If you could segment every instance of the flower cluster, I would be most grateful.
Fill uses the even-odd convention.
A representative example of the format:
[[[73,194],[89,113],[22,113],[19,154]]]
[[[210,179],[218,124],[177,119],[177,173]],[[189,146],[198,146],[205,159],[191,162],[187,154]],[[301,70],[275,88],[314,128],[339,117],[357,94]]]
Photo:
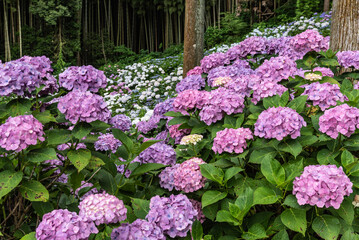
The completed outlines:
[[[297,68],[296,64],[293,60],[286,56],[280,56],[278,57],[273,57],[269,60],[265,60],[261,66],[260,66],[255,70],[256,74],[260,76],[262,82],[265,81],[269,81],[274,83],[278,83],[279,82],[283,79],[287,79],[290,77],[294,77],[294,76],[297,72]]]
[[[188,89],[196,90],[200,90],[205,87],[205,81],[202,77],[201,75],[189,75],[180,81],[176,86],[176,92],[182,92],[185,90],[190,90]]]
[[[170,146],[166,144],[160,142],[155,144],[154,144],[149,147],[139,154],[139,156],[135,158],[138,161],[142,164],[147,163],[158,163],[166,165],[172,165],[176,163],[176,153],[174,149]]]
[[[213,54],[206,56],[200,61],[201,65],[201,67],[204,73],[208,73],[210,70],[219,66],[223,66],[230,63],[230,61],[226,54],[222,53],[213,53]]]
[[[201,75],[203,72],[202,68],[200,66],[196,66],[196,67],[192,69],[187,72],[187,76],[194,75]]]
[[[174,139],[176,144],[180,143],[182,138],[186,135],[188,135],[191,131],[191,129],[180,129],[178,128],[182,125],[180,124],[175,124],[177,125],[173,125],[166,127],[168,128],[170,137]]]
[[[316,106],[318,105],[321,109],[323,111],[331,106],[333,106],[337,105],[337,101],[339,101],[343,102],[344,100],[348,100],[340,91],[339,85],[327,83],[323,83],[315,82],[308,85],[308,84],[301,86],[301,87],[305,88],[305,91],[301,94],[303,95],[307,95],[309,100],[313,101],[313,105]]]
[[[322,76],[318,74],[314,73],[309,73],[305,74],[305,79],[306,79],[310,81],[317,81],[322,79]]]
[[[146,218],[150,222],[155,223],[164,233],[168,235],[172,238],[177,237],[185,237],[187,233],[191,228],[193,222],[196,220],[198,213],[194,208],[188,198],[182,194],[177,195],[171,195],[169,198],[156,196],[151,198],[150,203],[150,209]]]
[[[81,181],[81,186],[75,190],[75,194],[78,198],[79,197],[79,193],[81,189],[87,188],[91,188],[83,195],[82,195],[80,199],[82,200],[88,196],[93,194],[97,194],[98,192],[97,188],[94,188],[92,183],[88,182],[86,183],[85,181]]]
[[[286,107],[271,107],[261,113],[258,117],[257,121],[254,126],[255,128],[254,135],[263,138],[270,139],[275,138],[279,141],[285,137],[289,135],[293,139],[294,139],[300,136],[300,129],[304,126],[306,126],[306,122],[304,121],[303,117],[299,115],[296,111],[290,108]]]
[[[334,74],[330,68],[320,67],[316,67],[313,69],[313,73],[314,72],[318,71],[322,73],[322,76],[334,77]]]
[[[36,239],[39,240],[62,239],[70,239],[83,240],[87,239],[93,233],[98,233],[98,230],[93,222],[85,221],[79,216],[75,212],[71,212],[65,209],[57,209],[59,210],[54,210],[48,213],[44,214],[42,220],[36,229]]]
[[[197,109],[201,109],[206,102],[208,97],[209,93],[205,91],[191,90],[186,90],[184,91],[179,93],[177,97],[175,99],[173,103],[174,112],[175,111],[180,112],[183,114],[188,114],[187,111],[190,110],[197,108]]]
[[[117,170],[118,173],[123,174],[125,170],[126,165],[124,164],[119,164],[115,163]],[[124,175],[126,178],[130,177],[131,173],[131,170],[127,169]],[[124,160],[124,159],[120,157],[119,160],[119,162],[124,162],[127,160]],[[134,161],[133,161],[131,162],[136,162]]]
[[[215,79],[214,79],[213,83],[213,87],[216,87],[225,86],[229,83],[233,81],[234,80],[230,77],[226,76],[227,77],[218,77]]]
[[[253,139],[252,131],[248,128],[237,128],[239,129],[226,128],[225,130],[219,131],[214,139],[212,150],[216,153],[220,154],[224,152],[232,153],[236,153],[238,154],[243,152],[247,147],[247,145],[246,140]]]
[[[167,167],[159,174],[160,182],[159,182],[161,187],[170,190],[168,191],[172,191],[175,186],[174,183],[174,174],[179,166],[181,165],[179,164],[175,164],[175,165]]]
[[[252,91],[253,89],[253,93],[251,101],[256,105],[261,99],[272,96],[277,95],[281,96],[284,92],[288,90],[287,88],[280,84],[270,81],[262,81],[255,77],[252,77],[254,78],[250,81],[249,82],[249,86]]]
[[[186,145],[193,144],[195,145],[203,139],[203,136],[198,134],[190,134],[192,135],[185,136],[181,139],[180,144],[181,145]]]
[[[353,67],[356,69],[359,69],[359,51],[341,51],[343,52],[338,52],[336,55],[338,59],[339,64],[344,67],[346,68]]]
[[[155,223],[146,221],[142,219],[138,219],[131,223],[132,224],[126,223],[123,224],[119,227],[114,229],[111,234],[111,239],[114,240],[130,240],[128,239],[135,240],[166,240],[165,235],[164,237],[163,232]]]
[[[119,130],[126,132],[124,131],[129,131],[132,125],[131,120],[129,117],[123,114],[118,114],[110,119],[109,124],[110,124],[114,127],[113,128],[121,129]]]
[[[19,152],[31,145],[36,145],[38,140],[43,141],[46,139],[42,136],[44,135],[43,129],[43,125],[35,118],[31,115],[21,115],[16,117],[10,117],[6,120],[4,124],[0,125],[0,146],[8,151],[12,151]]]
[[[350,137],[355,131],[355,129],[359,127],[359,108],[351,107],[346,104],[343,104],[327,110],[324,113],[319,119],[319,131],[325,133],[332,138],[336,139],[340,133],[348,137]]]
[[[327,207],[325,208],[334,207],[335,209],[339,209],[341,204],[344,199],[344,196],[349,196],[353,192],[352,187],[353,185],[350,180],[343,171],[342,167],[338,167],[334,165],[312,165],[305,167],[303,172],[301,176],[296,178],[293,182],[293,193],[296,197],[299,205],[309,204],[312,206],[317,206],[320,208]]]
[[[204,185],[206,180],[207,179],[202,176],[200,169],[200,164],[205,164],[205,163],[202,159],[198,158],[192,158],[180,164],[180,166],[175,170],[173,174],[174,180],[174,185],[175,189],[179,191],[183,191],[187,193],[196,191],[204,187]]]
[[[252,56],[256,54],[266,53],[266,41],[267,40],[262,37],[253,36],[253,37],[246,38],[245,40],[234,46],[227,51],[226,54],[230,60],[234,60],[239,58],[243,58],[247,56],[248,55],[252,55]]]
[[[117,139],[111,133],[107,133],[105,134],[101,134],[98,138],[98,139],[94,144],[95,149],[98,151],[112,151],[112,153],[115,153],[118,148],[118,147],[122,145],[121,141]]]
[[[194,208],[198,213],[197,217],[196,219],[202,223],[204,222],[206,218],[204,214],[203,215],[202,206],[201,202],[191,199],[189,199],[192,204]]]
[[[113,223],[117,223],[126,219],[127,210],[124,205],[122,200],[120,200],[114,196],[107,193],[100,193],[98,194],[93,194],[86,197],[79,203],[79,210],[80,208],[79,216],[81,217],[86,221],[90,221],[95,222],[96,225]]]
[[[67,119],[74,124],[78,121],[83,121],[89,123],[98,120],[102,121],[107,122],[111,115],[110,111],[107,108],[106,104],[101,96],[94,94],[88,91],[84,92],[80,91],[72,91],[59,99],[58,108],[61,113],[65,114],[66,119]]]
[[[106,87],[107,83],[107,78],[104,74],[104,72],[96,69],[90,65],[88,66],[72,66],[68,68],[63,72],[59,76],[59,82],[60,86],[65,88],[68,90],[76,90],[96,92],[101,88]]]

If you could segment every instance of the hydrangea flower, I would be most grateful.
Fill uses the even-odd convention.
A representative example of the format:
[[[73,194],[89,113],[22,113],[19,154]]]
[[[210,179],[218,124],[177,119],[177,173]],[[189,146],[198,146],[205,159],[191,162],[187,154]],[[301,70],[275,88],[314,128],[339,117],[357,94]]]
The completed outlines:
[[[98,230],[93,222],[85,221],[74,212],[71,212],[66,209],[57,209],[59,210],[54,210],[48,213],[44,214],[42,220],[36,229],[36,236],[35,234],[37,240],[63,239],[87,240],[92,233],[97,234]]]
[[[275,138],[280,142],[284,137],[289,136],[294,139],[300,136],[300,129],[304,126],[306,126],[306,122],[304,121],[303,117],[299,115],[296,111],[290,108],[286,107],[271,107],[261,113],[258,117],[257,121],[254,126],[255,128],[254,135],[263,138],[270,139]]]
[[[118,173],[123,174],[125,170],[126,165],[124,164],[119,164],[115,163],[117,170]],[[131,174],[131,170],[127,169],[124,175],[127,178],[129,178]],[[125,160],[124,159],[120,157],[119,160],[121,162],[125,162]],[[134,161],[136,160],[132,161],[132,162],[136,162]]]
[[[186,90],[184,91],[179,93],[177,97],[175,99],[173,103],[173,110],[177,112],[181,112],[183,114],[188,115],[187,111],[190,110],[197,108],[197,109],[201,109],[206,101],[207,101],[207,96],[209,96],[209,93],[205,91],[191,90]]]
[[[179,164],[175,164],[175,165],[167,167],[158,175],[160,179],[160,183],[159,181],[161,187],[170,190],[168,191],[172,191],[175,186],[174,183],[174,174],[179,166],[181,165]]]
[[[130,224],[129,223],[125,223],[120,226],[120,227],[113,229],[112,233],[111,234],[111,239],[114,240],[130,240],[128,239],[135,240],[166,240],[166,238],[163,234],[163,232],[155,223],[146,221],[147,220],[140,219],[136,219],[135,221]]]
[[[0,146],[8,151],[12,151],[19,152],[31,145],[36,145],[38,140],[43,141],[46,139],[42,136],[44,135],[43,129],[43,125],[35,118],[31,115],[21,115],[14,117],[10,117],[6,120],[4,124],[0,125]]]
[[[353,67],[356,69],[359,69],[359,51],[341,51],[336,54],[338,61],[340,65],[346,68]]]
[[[334,165],[312,165],[305,167],[301,177],[296,177],[293,183],[293,193],[296,197],[299,205],[309,204],[312,206],[316,206],[320,208],[327,207],[325,208],[334,207],[335,209],[339,209],[341,204],[344,199],[344,196],[349,196],[353,192],[352,187],[353,185],[349,178],[346,176],[342,168]]]
[[[343,104],[327,110],[324,113],[319,119],[319,131],[325,133],[332,138],[336,139],[340,133],[348,137],[350,137],[355,131],[355,129],[359,127],[359,108],[351,107],[346,104]]]
[[[138,161],[142,164],[147,163],[158,163],[166,165],[174,165],[176,162],[176,153],[174,149],[170,146],[161,142],[159,142],[152,145],[139,154],[139,156],[135,159]]]
[[[311,81],[318,81],[322,79],[322,76],[318,74],[314,73],[308,73],[306,74],[305,74],[304,78]]]
[[[202,68],[200,66],[196,66],[196,67],[192,69],[187,72],[187,76],[194,75],[201,75],[203,72]]]
[[[86,197],[80,201],[79,206],[80,211],[79,212],[79,216],[83,218],[86,221],[90,221],[95,222],[96,225],[104,224],[117,223],[126,219],[127,210],[123,203],[123,201],[114,196],[107,193],[100,193],[98,194],[92,194]]]
[[[307,95],[309,100],[313,101],[313,105],[316,106],[318,105],[321,109],[323,111],[331,106],[333,106],[337,105],[337,101],[339,101],[343,102],[344,100],[348,100],[347,97],[342,94],[338,85],[335,84],[325,83],[314,82],[314,83],[308,85],[308,84],[302,86],[300,86],[305,88],[305,91],[301,94],[303,95]]]
[[[204,214],[203,215],[202,206],[201,202],[191,199],[189,199],[192,204],[192,205],[194,208],[198,213],[197,217],[196,219],[202,223],[204,222],[206,218]]]
[[[199,134],[190,134],[192,135],[185,136],[181,139],[180,144],[181,145],[186,145],[193,144],[195,145],[203,139],[203,136]]]
[[[61,170],[57,167],[62,166],[63,166],[63,162],[65,159],[64,157],[59,154],[56,155],[62,160],[57,159],[47,160],[42,163],[50,166],[43,168],[43,171],[48,171],[52,169],[57,168],[53,173],[55,176],[60,174],[61,172]],[[65,183],[65,185],[68,181],[68,176],[64,173],[58,177],[56,181],[56,182]]]
[[[220,154],[224,152],[232,153],[236,153],[238,154],[243,152],[247,147],[247,145],[246,140],[253,139],[252,131],[248,128],[239,128],[237,129],[227,128],[223,130],[218,132],[217,132],[216,136],[214,139],[212,150],[216,153]]]
[[[209,55],[204,57],[200,62],[201,63],[201,67],[204,73],[208,73],[210,70],[219,66],[222,66],[230,64],[230,60],[228,58],[226,54],[222,53],[213,53]]]
[[[151,198],[150,203],[150,209],[146,217],[147,220],[156,224],[159,228],[163,230],[164,234],[168,234],[171,238],[180,237],[185,237],[187,233],[191,228],[194,221],[196,220],[198,213],[194,208],[188,198],[182,194],[177,195],[171,195],[169,198],[156,196]]]
[[[265,60],[262,65],[258,67],[255,71],[258,76],[260,77],[261,81],[262,82],[267,81],[275,83],[277,83],[284,79],[288,79],[290,77],[294,77],[294,76],[297,72],[297,67],[295,61],[294,62],[291,58],[284,56],[280,56],[278,57],[273,57],[269,60]]]
[[[164,114],[170,111],[173,111],[173,106],[174,98],[171,98],[167,99],[163,102],[158,103],[155,107],[153,111],[153,115],[154,117],[158,117],[160,119],[168,119],[168,117],[164,116]]]
[[[202,176],[200,169],[200,165],[207,163],[202,160],[203,159],[197,158],[192,158],[180,164],[180,166],[175,170],[173,174],[174,180],[174,185],[175,189],[179,191],[183,191],[187,193],[196,191],[204,187],[205,182],[206,178]]]
[[[98,188],[94,188],[92,183],[88,182],[86,183],[85,181],[81,181],[81,186],[75,190],[75,196],[79,197],[79,191],[84,188],[88,187],[92,188],[90,190],[85,193],[85,194],[81,196],[80,200],[82,200],[88,196],[91,195],[99,193],[97,189]]]
[[[262,37],[253,36],[248,38],[247,38],[243,41],[229,49],[226,53],[228,59],[233,60],[246,57],[248,55],[253,55],[262,53],[266,53],[266,49],[267,41],[266,39]]]
[[[175,124],[177,125],[172,125],[167,127],[169,131],[169,133],[171,138],[175,139],[175,144],[179,144],[181,140],[184,136],[189,134],[191,131],[191,129],[179,129],[179,127],[183,124]]]
[[[189,75],[180,81],[176,86],[176,92],[182,92],[185,90],[190,90],[188,89],[196,90],[200,90],[205,87],[205,79],[200,75]]]
[[[94,144],[95,149],[98,151],[112,151],[112,153],[115,153],[118,148],[118,147],[122,145],[121,141],[115,138],[113,134],[109,133],[105,133],[107,134],[101,134],[98,138],[98,139]]]
[[[157,128],[158,126],[159,120],[160,122],[160,117],[156,116],[152,116],[148,121],[142,121],[138,122],[136,126],[139,132],[146,134],[152,130]]]
[[[227,76],[225,77],[219,77],[215,78],[212,85],[214,86],[212,87],[216,87],[225,86],[229,83],[233,81],[233,79],[231,77]]]
[[[318,71],[322,73],[322,76],[334,77],[334,74],[330,68],[320,67],[316,67],[313,69],[313,73],[314,72]]]
[[[288,90],[288,89],[281,85],[277,83],[265,80],[266,81],[256,81],[256,77],[249,81],[251,82],[250,85],[251,90],[253,90],[253,93],[251,101],[256,105],[260,100],[267,97],[271,97],[277,95],[281,96],[284,92]]]
[[[107,79],[103,71],[98,70],[90,65],[88,66],[72,66],[68,68],[63,72],[59,74],[59,82],[60,86],[68,90],[76,90],[85,91],[98,92],[99,89],[106,87],[107,83]]]
[[[89,123],[98,120],[102,121],[107,122],[111,115],[110,111],[107,109],[107,105],[101,96],[92,93],[87,91],[86,92],[78,91],[71,91],[66,95],[60,98],[58,105],[59,111],[64,114],[66,119],[70,121],[71,123],[75,124],[79,121],[83,121]]]
[[[291,39],[289,44],[296,52],[300,54],[302,58],[307,52],[314,51],[318,52],[322,50],[324,51],[328,50],[329,46],[327,39],[326,39],[317,31],[311,29],[307,29],[307,30],[299,34],[298,34]]]
[[[119,130],[126,132],[124,131],[129,131],[132,125],[131,120],[129,117],[123,114],[118,114],[110,119],[109,124],[111,124],[114,128],[121,129]]]

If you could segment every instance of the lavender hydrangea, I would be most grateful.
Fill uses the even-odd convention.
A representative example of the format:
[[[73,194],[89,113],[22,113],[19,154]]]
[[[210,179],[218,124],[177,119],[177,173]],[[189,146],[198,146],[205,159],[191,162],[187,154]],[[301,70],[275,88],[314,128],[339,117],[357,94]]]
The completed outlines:
[[[192,204],[192,205],[194,208],[198,213],[197,217],[196,219],[202,223],[204,222],[206,218],[204,214],[203,215],[202,206],[201,202],[191,199],[189,199]]]
[[[309,204],[312,206],[316,206],[320,208],[326,207],[327,208],[332,207],[339,210],[341,204],[344,200],[344,196],[349,196],[353,192],[352,187],[353,185],[349,178],[346,176],[342,168],[334,165],[312,165],[305,167],[301,177],[296,177],[293,183],[293,193],[296,197],[299,205]]]
[[[308,85],[308,84],[301,86],[301,87],[305,88],[305,91],[301,94],[303,95],[307,95],[309,100],[313,101],[313,105],[315,106],[319,106],[321,109],[323,111],[331,106],[335,106],[337,105],[337,101],[339,101],[343,102],[344,100],[348,100],[340,91],[339,85],[327,83],[323,83],[315,82]]]
[[[177,195],[171,195],[169,198],[156,196],[151,198],[150,203],[150,209],[146,217],[147,220],[156,224],[163,232],[173,238],[178,236],[179,237],[185,237],[187,233],[191,228],[194,221],[196,220],[198,213],[194,208],[188,198],[182,194]]]
[[[196,67],[192,69],[187,72],[187,76],[194,75],[201,75],[203,72],[202,68],[200,66],[196,66]]]
[[[248,38],[247,38],[243,41],[229,49],[226,53],[228,59],[233,60],[246,57],[248,55],[253,55],[262,53],[266,53],[266,49],[267,41],[266,39],[262,37],[253,36]]]
[[[346,104],[343,104],[327,110],[324,113],[319,119],[319,130],[334,139],[336,139],[340,133],[348,137],[352,135],[359,126],[359,109],[355,107],[351,107]]]
[[[170,137],[174,139],[175,139],[175,144],[179,144],[183,136],[188,135],[191,131],[191,129],[180,129],[178,128],[182,125],[180,124],[175,124],[177,125],[172,125],[167,127],[169,131]]]
[[[123,174],[125,170],[126,165],[124,164],[119,164],[115,163],[117,170],[118,173]],[[127,169],[124,175],[127,178],[129,178],[131,174],[131,170]],[[120,157],[119,160],[119,162],[124,162],[127,160],[124,160],[124,159]],[[134,162],[136,161],[131,161]]]
[[[191,89],[196,90],[200,90],[205,87],[205,79],[200,75],[189,75],[180,81],[176,86],[176,92],[182,92],[185,90]]]
[[[158,175],[160,179],[160,183],[159,181],[161,187],[170,190],[168,191],[172,191],[174,188],[175,187],[174,182],[174,174],[178,168],[179,168],[180,164],[175,164],[175,165],[167,167]]]
[[[142,121],[138,122],[136,126],[139,132],[146,134],[152,130],[157,128],[161,118],[158,116],[154,115],[147,121]]]
[[[164,116],[164,114],[170,111],[173,111],[173,106],[174,98],[169,98],[162,102],[158,103],[155,107],[153,111],[153,115],[156,117],[159,117],[161,119],[166,119],[169,117]]]
[[[306,126],[306,122],[304,121],[303,117],[299,115],[296,111],[290,108],[286,107],[271,107],[261,113],[258,117],[257,121],[254,126],[255,126],[254,135],[263,138],[270,139],[275,138],[280,142],[284,137],[289,136],[294,139],[300,136],[300,131],[303,126]]]
[[[206,180],[206,178],[202,176],[200,169],[200,165],[205,163],[202,159],[198,158],[192,158],[180,164],[180,166],[174,171],[173,175],[174,181],[174,185],[175,189],[179,191],[183,191],[186,193],[193,192],[203,188]]]
[[[48,213],[44,214],[42,220],[36,229],[36,239],[39,240],[65,239],[86,240],[92,233],[97,234],[98,230],[93,222],[85,221],[74,212],[71,212],[65,209],[57,209],[59,210],[54,210]]]
[[[170,146],[161,142],[152,145],[139,154],[139,156],[135,158],[138,161],[142,164],[147,163],[158,163],[166,165],[174,165],[176,162],[176,153],[174,149]]]
[[[219,66],[222,66],[230,64],[230,61],[226,54],[222,53],[213,53],[209,55],[204,57],[200,62],[201,63],[201,67],[204,73],[208,73],[210,70]]]
[[[99,89],[106,87],[107,83],[107,79],[103,71],[97,70],[93,66],[89,65],[90,66],[72,66],[68,68],[63,72],[59,76],[59,82],[60,86],[68,90],[76,90],[85,91],[98,92]]]
[[[113,134],[109,133],[105,133],[107,134],[101,134],[98,138],[98,139],[94,144],[95,149],[98,151],[112,151],[112,153],[115,153],[118,148],[118,147],[122,145],[121,141],[115,138]]]
[[[35,118],[31,115],[21,115],[14,117],[10,117],[6,120],[4,124],[0,125],[0,146],[8,151],[12,151],[19,152],[31,145],[36,145],[38,140],[43,141],[46,139],[42,136],[44,135],[43,129],[43,125]]]
[[[256,105],[258,102],[264,98],[273,96],[277,95],[281,96],[284,92],[288,90],[288,89],[284,87],[284,86],[274,82],[270,81],[256,81],[256,80],[255,76],[250,82],[250,89],[253,90],[253,93],[251,101]]]
[[[253,135],[250,129],[248,128],[239,128],[237,129],[227,128],[223,130],[218,132],[217,132],[216,136],[214,139],[212,150],[216,153],[220,154],[224,152],[232,153],[236,153],[238,154],[243,152],[247,147],[247,145],[246,140],[253,139]]]
[[[166,238],[163,234],[163,231],[154,223],[141,219],[136,219],[135,221],[130,224],[129,223],[125,223],[123,224],[119,227],[113,230],[111,234],[111,239],[114,240],[166,240]]]
[[[84,92],[80,91],[71,91],[66,95],[60,98],[58,105],[59,111],[64,114],[66,119],[70,121],[71,123],[75,124],[79,121],[83,121],[89,123],[98,120],[102,121],[107,122],[111,116],[111,112],[107,109],[107,105],[101,96],[92,93],[88,91]]]
[[[273,57],[269,60],[265,60],[262,65],[258,67],[255,71],[258,76],[260,77],[262,82],[265,81],[269,81],[275,83],[277,83],[284,79],[288,79],[289,77],[293,77],[296,73],[297,72],[297,68],[296,64],[293,60],[288,57],[284,56],[280,56],[278,57]]]
[[[179,93],[177,97],[175,99],[173,103],[173,110],[177,112],[181,112],[181,113],[186,115],[188,114],[187,112],[188,110],[192,110],[196,108],[201,109],[206,102],[209,95],[209,93],[205,91],[191,90],[186,90],[184,91]]]
[[[356,69],[359,69],[359,51],[341,51],[336,54],[338,61],[340,65],[346,68],[353,67]]]
[[[80,201],[79,206],[80,211],[79,212],[79,216],[81,217],[86,221],[90,221],[95,222],[96,225],[104,224],[117,223],[126,219],[127,210],[123,203],[123,201],[114,196],[107,193],[101,193],[97,194],[92,194]]]
[[[322,76],[334,77],[334,74],[330,68],[320,67],[316,67],[313,69],[313,73],[314,72],[318,71],[322,73]]]
[[[121,129],[119,130],[126,132],[124,131],[129,131],[132,125],[131,119],[127,116],[123,114],[118,114],[110,119],[109,124],[111,124],[114,128]]]

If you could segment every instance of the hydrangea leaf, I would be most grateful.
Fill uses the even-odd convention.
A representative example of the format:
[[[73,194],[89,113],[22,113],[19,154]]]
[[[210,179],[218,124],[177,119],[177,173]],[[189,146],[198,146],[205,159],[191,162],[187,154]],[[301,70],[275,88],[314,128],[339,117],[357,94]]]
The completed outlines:
[[[49,197],[49,193],[45,186],[43,185],[39,182],[34,180],[29,180],[31,181],[24,182],[19,188],[21,193],[23,197],[31,201],[41,201],[45,202],[48,201]]]
[[[206,178],[216,182],[222,185],[224,176],[224,174],[223,170],[214,166],[210,164],[201,164],[200,166],[201,174]]]
[[[85,122],[81,122],[77,123],[72,131],[72,135],[76,138],[80,140],[86,136],[91,132],[92,128],[93,127],[89,124]]]
[[[35,234],[37,233],[34,232],[30,232],[32,233],[27,234],[20,239],[21,240],[36,240]]]
[[[145,219],[149,211],[149,209],[150,201],[148,200],[140,199],[136,198],[132,198],[131,201],[135,216],[141,219]]]
[[[115,138],[121,141],[125,147],[126,147],[128,152],[133,152],[134,144],[130,138],[122,131],[119,129],[112,129],[112,132]]]
[[[331,240],[336,239],[338,238],[341,227],[341,225],[339,219],[333,216],[329,215],[324,215],[320,216],[317,216],[314,220],[312,224],[312,227],[315,232],[322,238],[326,240]]]
[[[289,236],[286,230],[282,230],[280,231],[276,234],[273,236],[272,240],[289,240]]]
[[[21,181],[23,177],[23,173],[21,172],[14,172],[7,170],[0,173],[0,199],[4,196],[6,195],[14,189]]]
[[[273,204],[277,202],[280,198],[281,196],[281,192],[276,188],[272,188],[264,186],[260,186],[262,187],[258,187],[254,192],[253,203],[253,205],[261,204],[262,205],[269,204]]]
[[[275,185],[280,185],[284,183],[285,181],[285,171],[284,169],[278,161],[272,158],[262,162],[261,167],[261,171],[262,173],[266,178],[269,182]]]
[[[50,111],[47,110],[43,112],[35,112],[33,113],[34,117],[38,120],[43,124],[45,124],[51,122],[57,122],[55,117],[52,115]]]
[[[191,232],[193,240],[202,240],[203,236],[203,229],[202,225],[200,221],[196,220],[192,225],[192,230]]]
[[[288,107],[293,109],[297,111],[296,112],[300,113],[303,112],[308,97],[307,95],[304,95],[300,96],[290,101],[287,106]]]
[[[235,225],[239,225],[238,220],[232,216],[230,212],[226,210],[221,210],[217,212],[216,218],[216,222],[226,222],[231,223]]]
[[[15,116],[24,115],[29,112],[30,112],[31,108],[31,101],[27,99],[13,99],[15,100],[11,100],[6,106],[10,115],[10,116],[15,117]]]
[[[58,159],[54,148],[41,148],[39,149],[31,150],[27,155],[27,160],[31,162],[38,163],[43,162],[47,160],[53,160]]]
[[[134,169],[131,174],[131,177],[141,175],[147,173],[151,171],[157,170],[162,168],[166,166],[165,165],[157,163],[146,163],[148,164],[143,164]]]
[[[114,178],[110,173],[102,169],[98,172],[98,174],[97,175],[99,179],[100,186],[105,190],[106,190],[107,193],[111,194],[115,194],[116,190],[117,190],[117,186]]]
[[[299,232],[304,236],[307,228],[306,211],[301,209],[289,208],[290,209],[286,209],[281,215],[280,214],[282,222],[285,226],[294,231]]]
[[[257,223],[256,223],[249,228],[248,232],[244,232],[246,233],[242,234],[242,238],[243,238],[247,240],[251,240],[262,239],[267,237],[265,228],[261,224]]]
[[[287,152],[291,154],[296,158],[301,152],[302,150],[302,146],[298,140],[296,139],[292,139],[288,140],[285,140],[280,142],[278,146],[278,149],[281,151]]]
[[[339,216],[345,220],[347,224],[352,225],[354,218],[354,207],[351,201],[347,198],[346,198],[341,204],[339,209],[335,211],[339,214]]]
[[[91,151],[87,149],[80,149],[76,150],[70,150],[67,154],[67,156],[72,163],[78,170],[79,172],[83,169],[88,165],[91,158]]]
[[[206,191],[202,196],[202,208],[203,208],[219,201],[223,199],[227,196],[227,194],[226,192],[222,192],[214,190],[208,190],[210,191]]]
[[[63,129],[53,129],[46,132],[47,141],[48,145],[56,145],[56,146],[61,144],[68,143],[71,139],[71,131]]]
[[[249,161],[249,163],[254,163],[261,164],[261,163],[273,158],[276,156],[277,152],[274,148],[262,148],[264,149],[255,150],[251,153]]]

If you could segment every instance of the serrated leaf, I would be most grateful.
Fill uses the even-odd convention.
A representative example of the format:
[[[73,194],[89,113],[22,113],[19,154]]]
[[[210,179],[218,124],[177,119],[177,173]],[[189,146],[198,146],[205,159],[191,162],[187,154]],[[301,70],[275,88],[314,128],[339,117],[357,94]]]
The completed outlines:
[[[354,219],[354,207],[352,203],[349,199],[346,198],[341,204],[339,209],[335,211],[339,214],[339,216],[342,218],[349,224],[347,225],[352,225],[352,223]]]
[[[298,232],[302,233],[303,236],[305,236],[305,233],[307,228],[306,211],[304,210],[303,210],[291,208],[287,209],[280,215],[282,223],[287,227],[292,230]]]
[[[230,168],[225,171],[224,182],[226,182],[238,173],[244,170],[245,169],[243,169],[239,167],[232,167]]]
[[[166,113],[165,112],[164,116],[174,117],[178,117],[185,116],[183,114],[179,112],[170,111]]]
[[[295,158],[300,154],[302,150],[302,146],[298,140],[296,139],[290,139],[292,140],[281,141],[278,146],[278,149],[281,151],[287,152],[292,154]]]
[[[208,190],[210,191],[206,191],[202,196],[202,208],[203,208],[210,205],[215,203],[223,199],[227,196],[227,194],[226,192],[222,192],[214,190]]]
[[[131,174],[130,177],[132,177],[144,174],[154,170],[157,170],[162,168],[166,166],[165,165],[156,163],[146,163],[148,164],[143,164],[134,169]]]
[[[78,172],[79,172],[85,168],[88,165],[91,158],[91,151],[87,149],[79,149],[77,150],[70,150],[67,154],[67,156],[71,162],[78,170]]]
[[[201,164],[200,167],[201,174],[206,178],[219,183],[220,184],[224,183],[223,182],[224,176],[223,170],[214,166],[210,164]]]
[[[53,160],[58,159],[56,153],[55,149],[51,148],[41,148],[39,149],[31,150],[27,155],[27,160],[31,162],[38,163],[43,162],[47,160]]]
[[[126,148],[128,152],[133,152],[134,147],[134,143],[132,141],[124,132],[119,129],[112,129],[112,132],[115,138],[121,141],[121,142]]]
[[[273,148],[262,148],[264,149],[255,150],[251,153],[249,161],[249,163],[255,163],[260,164],[263,162],[273,158],[276,156],[277,152],[278,151]]]
[[[6,195],[10,192],[15,188],[17,187],[17,186],[21,181],[23,177],[23,173],[21,172],[15,172],[7,170],[6,171],[0,172],[0,199]]]
[[[246,231],[243,235],[242,233],[242,238],[243,238],[247,240],[253,240],[262,239],[267,237],[265,228],[260,224],[259,223],[255,223],[257,224],[253,224],[249,229],[247,233]]]
[[[51,122],[57,122],[55,118],[51,113],[50,111],[46,110],[43,112],[35,112],[34,111],[33,116],[43,124],[45,124]]]
[[[192,225],[192,232],[191,230],[192,238],[194,240],[202,240],[203,236],[203,230],[202,225],[200,221],[196,220]]]
[[[105,190],[106,190],[107,193],[111,194],[115,194],[117,189],[117,186],[114,177],[108,172],[102,169],[98,172],[98,174],[99,182],[101,187]]]
[[[56,146],[61,144],[68,143],[71,139],[71,131],[63,129],[54,129],[46,132],[47,141],[48,145],[56,145]]]
[[[39,182],[34,180],[29,180],[31,181],[23,182],[21,186],[20,184],[19,190],[23,197],[31,201],[41,201],[45,202],[48,201],[49,197],[49,193],[47,189]]]
[[[337,239],[339,235],[340,229],[341,227],[339,219],[333,216],[329,215],[323,215],[321,216],[317,216],[314,220],[312,224],[312,229],[322,238],[326,240],[330,240]]]
[[[162,142],[162,140],[149,140],[141,144],[140,149],[139,147],[139,152],[136,154],[139,154],[146,149],[151,146],[159,142]]]
[[[8,113],[9,111],[10,116],[15,117],[15,116],[24,115],[27,113],[31,112],[31,107],[32,105],[30,100],[26,99],[21,99],[17,98],[13,100],[12,100],[6,104],[7,109]]]
[[[131,201],[134,212],[137,218],[141,219],[145,219],[149,211],[150,200],[149,202],[149,200],[134,198],[132,198]]]
[[[254,192],[253,205],[262,204],[260,205],[272,204],[276,203],[280,198],[280,191],[275,191],[277,190],[272,188],[266,187],[258,187]]]
[[[36,236],[35,238],[36,232],[32,232],[30,233],[29,233],[22,237],[20,240],[36,240]]]
[[[89,163],[87,166],[87,168],[91,170],[95,170],[104,165],[105,165],[105,162],[101,159],[95,156],[91,156]]]
[[[232,216],[230,212],[226,210],[221,210],[217,212],[216,218],[216,222],[226,222],[231,223],[235,225],[238,225],[238,220]]]
[[[301,96],[300,96],[292,100],[288,103],[287,107],[294,109],[297,113],[300,113],[304,111],[305,106],[307,99],[308,96],[307,95],[303,95]]]
[[[282,229],[284,230],[279,231],[277,234],[272,237],[272,240],[289,240],[289,236],[286,230]]]
[[[76,138],[80,140],[86,136],[91,132],[92,128],[93,127],[89,124],[85,122],[79,122],[81,123],[77,123],[72,131],[72,135]]]
[[[261,167],[261,171],[262,173],[266,178],[269,182],[275,185],[280,185],[284,183],[285,181],[285,171],[284,169],[278,161],[274,159],[270,159],[266,161],[264,161],[262,162]]]

